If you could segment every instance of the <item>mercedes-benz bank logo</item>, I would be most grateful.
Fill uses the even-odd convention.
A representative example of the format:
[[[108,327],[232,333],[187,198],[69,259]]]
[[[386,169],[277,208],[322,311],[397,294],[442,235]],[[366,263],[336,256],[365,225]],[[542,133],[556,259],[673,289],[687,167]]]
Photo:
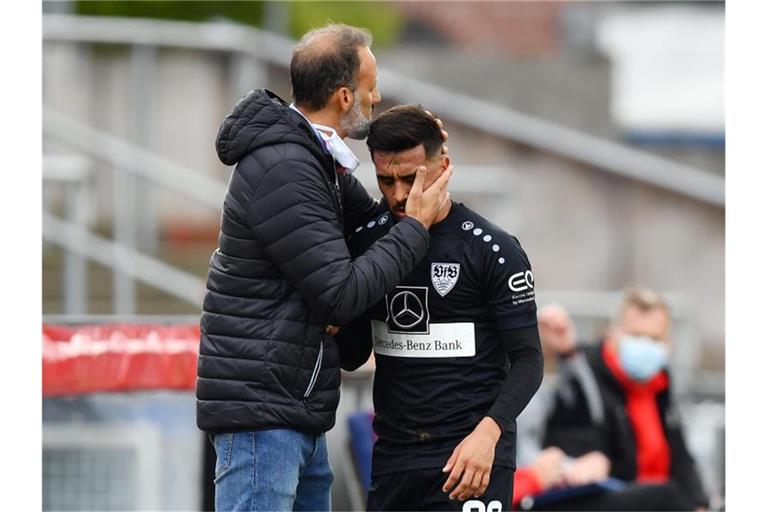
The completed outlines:
[[[387,295],[388,316],[387,321],[390,332],[428,333],[429,319],[429,314],[427,302],[427,287],[397,287],[396,291],[391,297]]]
[[[422,305],[418,298],[413,292],[407,291],[403,291],[396,294],[391,301],[390,309],[393,313],[392,318],[394,323],[399,327],[406,329],[412,328],[424,319],[425,313]]]

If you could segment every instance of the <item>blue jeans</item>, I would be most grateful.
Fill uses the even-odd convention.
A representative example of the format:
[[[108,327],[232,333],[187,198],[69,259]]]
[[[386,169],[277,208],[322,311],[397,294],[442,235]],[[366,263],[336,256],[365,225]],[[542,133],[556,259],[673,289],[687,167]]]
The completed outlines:
[[[215,511],[330,511],[333,474],[328,459],[325,435],[310,435],[287,429],[273,429],[250,432],[220,433],[212,437],[217,457],[215,473]]]

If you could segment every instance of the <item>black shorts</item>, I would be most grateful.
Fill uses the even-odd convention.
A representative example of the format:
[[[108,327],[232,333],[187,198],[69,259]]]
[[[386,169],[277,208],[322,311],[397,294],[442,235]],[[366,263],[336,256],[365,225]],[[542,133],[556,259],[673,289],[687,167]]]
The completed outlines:
[[[507,467],[493,466],[489,484],[484,495],[478,498],[471,497],[464,502],[449,499],[449,493],[442,492],[442,487],[449,476],[440,469],[421,469],[375,475],[372,478],[367,504],[367,511],[451,511],[474,512],[498,512],[511,510],[514,469]]]

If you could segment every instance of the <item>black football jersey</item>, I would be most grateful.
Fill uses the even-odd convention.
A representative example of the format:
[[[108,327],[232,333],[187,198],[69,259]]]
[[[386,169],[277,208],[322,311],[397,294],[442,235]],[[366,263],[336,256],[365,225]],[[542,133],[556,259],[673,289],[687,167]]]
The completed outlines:
[[[356,322],[365,321],[376,360],[374,386],[375,430],[379,437],[374,450],[374,473],[431,467],[445,463],[458,442],[472,431],[494,402],[509,371],[508,355],[501,341],[500,331],[536,326],[537,322],[533,275],[529,261],[518,240],[462,204],[453,203],[448,217],[430,228],[430,245],[427,255],[406,278]],[[378,215],[365,224],[354,228],[348,240],[353,257],[362,253],[393,226],[395,221],[383,200]],[[515,467],[515,431],[504,431],[499,441],[494,464]]]

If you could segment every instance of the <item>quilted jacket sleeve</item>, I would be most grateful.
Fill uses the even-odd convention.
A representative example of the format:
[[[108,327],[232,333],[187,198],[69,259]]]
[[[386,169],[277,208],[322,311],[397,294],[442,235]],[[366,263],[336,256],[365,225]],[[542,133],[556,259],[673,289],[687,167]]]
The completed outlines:
[[[268,170],[261,181],[255,188],[247,212],[247,222],[269,257],[298,292],[321,324],[344,325],[366,310],[405,277],[426,254],[429,238],[427,230],[415,219],[405,219],[359,257],[352,260],[334,209],[329,189],[318,170],[302,160],[285,160]]]
[[[371,197],[361,183],[352,175],[340,176],[339,183],[341,187],[344,204],[344,211],[346,235],[350,234],[351,230],[374,217],[378,208],[378,202]]]

